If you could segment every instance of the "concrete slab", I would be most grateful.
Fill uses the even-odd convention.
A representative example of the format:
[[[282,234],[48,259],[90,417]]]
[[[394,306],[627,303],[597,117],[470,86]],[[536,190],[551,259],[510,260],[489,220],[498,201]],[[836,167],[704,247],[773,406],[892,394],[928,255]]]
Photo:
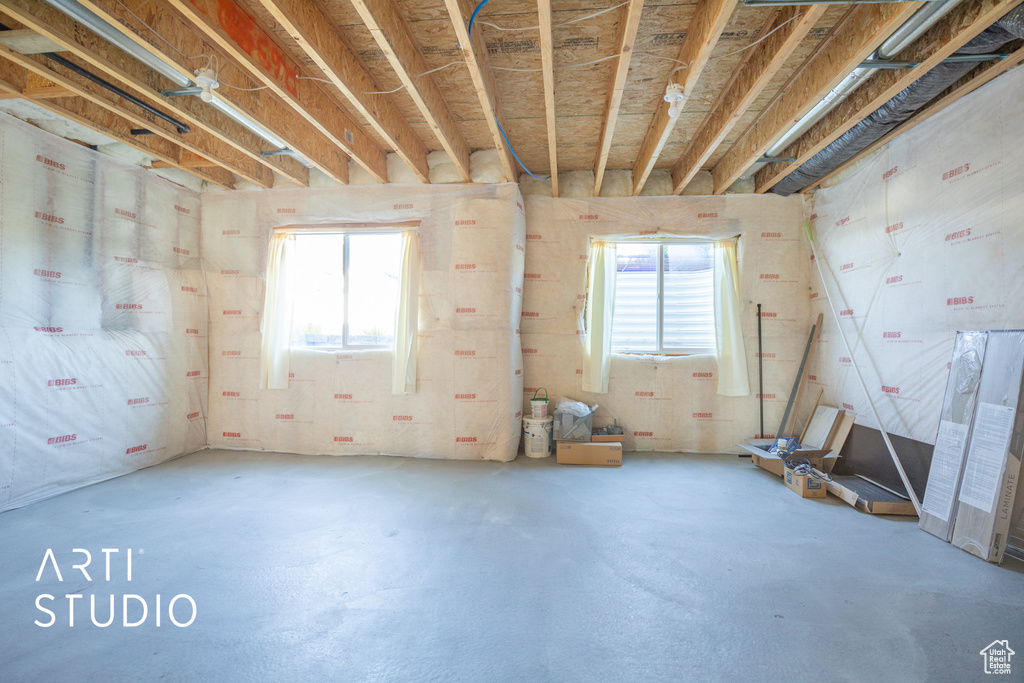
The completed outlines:
[[[241,452],[207,451],[0,515],[0,676],[1,680],[364,681],[970,680],[984,676],[981,649],[997,638],[1024,653],[1024,566],[1015,560],[993,567],[919,530],[915,520],[868,516],[838,501],[801,499],[771,475],[734,456],[627,454],[622,469],[575,468],[522,458],[508,464],[373,457],[341,458]],[[184,629],[169,622],[167,602],[184,593],[197,603],[196,620]],[[136,628],[123,626],[123,595],[137,595],[148,604],[147,620]],[[96,621],[106,622],[114,595],[114,623],[103,629],[92,624],[89,599],[96,597]],[[84,560],[75,548],[91,551],[90,580],[71,566]],[[186,598],[176,600],[174,618],[185,623],[193,612]],[[35,581],[49,547],[64,579],[59,582],[49,561]],[[141,617],[141,601],[128,597],[130,622]],[[34,605],[39,594],[56,623],[43,627],[50,617]],[[70,627],[67,594],[79,594]],[[161,596],[161,626],[155,626],[156,594]],[[127,549],[132,548],[132,581],[126,577]],[[111,577],[107,582],[104,549],[110,549]]]

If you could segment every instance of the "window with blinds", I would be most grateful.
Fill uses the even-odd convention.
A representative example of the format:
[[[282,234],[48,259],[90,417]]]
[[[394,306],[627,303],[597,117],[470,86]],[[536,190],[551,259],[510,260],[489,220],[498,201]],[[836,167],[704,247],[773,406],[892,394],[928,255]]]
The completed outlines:
[[[622,353],[702,354],[715,353],[715,328],[713,298],[713,244],[700,242],[643,244],[621,241],[617,246],[617,265],[612,342],[612,351]]]

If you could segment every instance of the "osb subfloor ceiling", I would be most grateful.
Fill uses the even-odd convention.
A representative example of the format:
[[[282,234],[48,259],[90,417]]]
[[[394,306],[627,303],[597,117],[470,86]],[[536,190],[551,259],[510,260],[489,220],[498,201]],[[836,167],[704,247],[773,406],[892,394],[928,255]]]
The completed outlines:
[[[521,172],[510,151],[536,176],[568,171],[594,171],[596,195],[605,171],[632,170],[632,194],[640,194],[652,169],[672,170],[672,191],[679,194],[701,169],[716,195],[756,171],[754,190],[764,193],[856,124],[1018,5],[1023,0],[969,0],[943,4],[944,12],[898,56],[908,66],[877,70],[835,108],[763,166],[754,164],[810,109],[917,11],[940,3],[893,2],[751,7],[738,0],[489,0],[482,6],[463,0],[79,0],[94,17],[72,19],[47,0],[0,0],[0,99],[20,98],[116,140],[153,160],[153,167],[181,170],[230,189],[240,177],[261,187],[312,182],[306,162],[339,183],[351,182],[349,166],[363,170],[358,181],[428,182],[438,161],[426,154],[443,150],[453,163],[443,181],[471,181],[470,155],[478,150],[496,150],[501,169],[497,179],[516,180]],[[902,126],[910,126],[1024,60],[1019,43],[1001,60],[985,61]],[[244,116],[240,124],[193,96],[167,97],[212,56],[217,55],[218,98]],[[190,131],[151,114],[80,73],[82,67],[191,127]],[[665,97],[668,85],[681,89],[684,100],[677,118],[671,119]],[[78,20],[90,23],[122,48],[99,38]],[[469,16],[479,7],[470,41],[467,35]],[[511,148],[504,143],[497,122],[501,122]],[[245,119],[266,129],[255,133]]]
[[[616,54],[617,32],[626,3],[609,0],[553,0],[552,5],[552,35],[558,171],[593,169],[604,117],[604,107],[615,59],[593,62]],[[473,31],[482,35],[503,114],[504,128],[514,151],[527,168],[541,176],[550,174],[537,7],[536,0],[491,0],[479,13]],[[652,2],[644,4],[607,164],[608,170],[632,168],[651,120],[678,63],[679,50],[699,2]],[[443,0],[396,0],[412,32],[436,81],[473,150],[495,147]],[[738,5],[722,32],[701,75],[654,167],[668,170],[674,164],[751,45],[760,38],[764,24],[779,8]],[[349,0],[328,0],[323,5],[384,92],[403,85]],[[850,6],[839,5],[829,8],[703,167],[710,168],[828,33]],[[280,40],[313,75],[325,76],[264,8],[259,0],[243,0],[243,5]],[[405,88],[390,95],[429,150],[443,149]],[[365,130],[386,148],[383,139],[367,124]],[[611,10],[582,21],[565,23],[603,10]]]

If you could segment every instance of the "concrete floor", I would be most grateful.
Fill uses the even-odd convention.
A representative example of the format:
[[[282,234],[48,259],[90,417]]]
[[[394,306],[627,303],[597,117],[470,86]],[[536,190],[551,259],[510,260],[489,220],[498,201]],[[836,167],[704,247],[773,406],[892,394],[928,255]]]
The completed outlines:
[[[208,451],[0,515],[0,681],[104,680],[227,681],[402,681],[971,680],[984,678],[980,650],[995,639],[1007,639],[1020,656],[1013,673],[1024,672],[1024,565],[1015,560],[993,567],[918,530],[916,520],[872,517],[837,501],[801,500],[777,479],[734,456],[627,455],[622,469],[570,468],[524,458],[505,464],[372,457],[346,458]],[[192,596],[199,610],[187,629],[169,624],[165,604],[179,592]],[[125,592],[145,597],[151,614],[138,628],[123,627],[121,597]],[[39,593],[55,594],[56,625],[43,629],[32,622],[50,619],[33,605]],[[89,600],[97,595],[97,620],[106,621],[111,593],[118,597],[113,626],[99,629],[90,622]],[[53,549],[65,580],[58,583],[51,565],[34,581],[48,547]],[[72,548],[91,550],[90,581],[70,565],[83,559]],[[68,627],[67,593],[78,593],[74,627]],[[110,583],[106,582],[102,548],[113,548]],[[125,577],[126,548],[133,548],[133,581]],[[174,608],[179,622],[192,611],[183,598]],[[162,595],[162,625],[155,627],[155,594]],[[130,598],[129,617],[137,620],[142,608]]]

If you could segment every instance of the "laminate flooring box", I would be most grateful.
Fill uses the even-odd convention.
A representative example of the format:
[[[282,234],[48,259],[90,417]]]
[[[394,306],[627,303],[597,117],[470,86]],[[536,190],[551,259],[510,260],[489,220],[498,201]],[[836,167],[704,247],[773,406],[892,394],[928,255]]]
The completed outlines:
[[[919,523],[920,528],[948,542],[951,538],[957,507],[957,495],[961,483],[970,429],[974,416],[988,336],[987,332],[959,331],[956,337],[940,417]]]
[[[1011,525],[1024,451],[1024,387],[1021,380],[1024,367],[1024,330],[989,332],[973,423],[968,440],[967,452],[958,497],[958,504],[951,542],[969,553],[993,563],[1001,563]]]

